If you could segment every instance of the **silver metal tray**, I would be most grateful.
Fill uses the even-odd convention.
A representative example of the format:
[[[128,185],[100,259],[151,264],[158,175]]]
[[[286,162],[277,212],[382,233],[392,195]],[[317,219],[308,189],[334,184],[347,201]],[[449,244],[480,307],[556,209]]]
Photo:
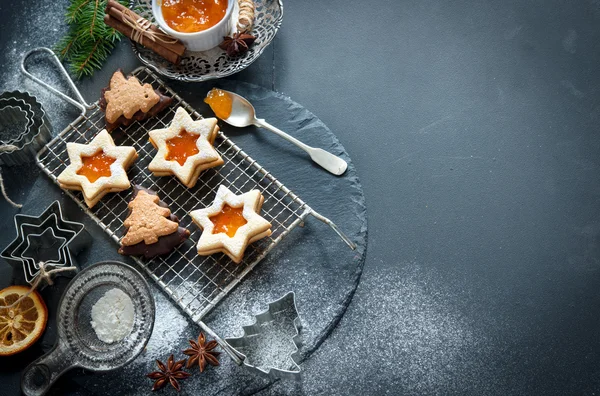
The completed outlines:
[[[112,134],[116,144],[134,146],[140,155],[128,172],[131,182],[157,191],[160,197],[181,220],[180,225],[189,229],[191,237],[167,256],[150,259],[134,258],[152,278],[196,323],[207,313],[293,229],[310,214],[329,225],[351,248],[356,247],[331,221],[317,213],[223,134],[219,132],[214,145],[226,163],[222,166],[204,171],[195,187],[189,190],[173,177],[154,177],[147,167],[156,152],[148,140],[148,130],[166,127],[171,120],[177,107],[182,106],[196,119],[202,118],[200,114],[160,80],[153,72],[146,68],[138,68],[132,73],[143,83],[148,83],[174,99],[173,104],[157,116],[142,122],[135,122],[127,128],[115,130]],[[238,194],[253,189],[259,189],[265,198],[261,214],[272,224],[272,235],[250,245],[241,264],[236,264],[223,254],[216,254],[206,257],[198,256],[195,244],[201,232],[193,223],[189,215],[190,210],[211,205],[219,184],[223,184]],[[80,106],[88,109],[38,153],[37,163],[51,179],[58,184],[57,177],[68,165],[66,142],[88,143],[105,125],[104,114],[96,104]],[[117,244],[125,232],[123,222],[127,215],[132,191],[128,190],[120,193],[109,194],[92,209],[88,209],[80,192],[65,191]]]

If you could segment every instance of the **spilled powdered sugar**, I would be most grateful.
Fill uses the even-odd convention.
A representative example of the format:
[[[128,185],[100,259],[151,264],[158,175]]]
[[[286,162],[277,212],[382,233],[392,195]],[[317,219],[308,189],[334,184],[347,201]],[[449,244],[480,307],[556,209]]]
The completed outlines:
[[[3,30],[2,34],[6,36],[6,44],[0,56],[0,61],[4,69],[4,80],[0,81],[0,91],[12,91],[16,90],[29,92],[41,103],[52,124],[55,133],[61,131],[71,121],[79,115],[80,111],[21,73],[20,68],[21,61],[27,52],[35,48],[43,46],[53,48],[68,30],[64,15],[70,0],[41,1],[23,11],[22,19],[27,22],[17,24],[15,30]],[[49,61],[48,55],[35,55],[30,58],[26,65],[28,71],[53,86],[64,92],[69,93],[68,86],[55,65]],[[5,7],[4,3],[0,8]]]
[[[378,268],[377,272],[364,276],[353,302],[334,333],[302,366],[304,373],[301,383],[281,381],[258,394],[263,395],[300,394],[306,395],[321,394],[339,395],[358,394],[369,388],[373,394],[379,394],[379,387],[388,390],[397,388],[398,394],[431,394],[434,389],[457,390],[464,389],[465,384],[456,384],[456,370],[474,370],[479,363],[463,359],[485,349],[485,341],[474,329],[473,323],[450,306],[447,302],[462,298],[448,288],[447,283],[441,276],[414,263],[408,263],[402,268]],[[385,384],[377,383],[383,378],[389,378]]]
[[[187,339],[185,339],[186,331],[190,326],[190,324],[180,311],[161,293],[155,295],[156,311],[156,318],[152,334],[145,351],[134,361],[133,365],[143,364],[154,361],[156,359],[164,360],[171,353],[177,352],[175,346],[184,345]]]

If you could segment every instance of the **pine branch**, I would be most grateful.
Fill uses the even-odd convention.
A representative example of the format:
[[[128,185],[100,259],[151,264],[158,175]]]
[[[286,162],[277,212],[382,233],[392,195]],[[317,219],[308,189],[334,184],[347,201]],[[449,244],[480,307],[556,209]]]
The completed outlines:
[[[74,34],[68,34],[61,39],[57,45],[57,49],[58,55],[60,59],[65,59],[69,58],[72,49],[76,42],[77,38]]]
[[[80,64],[77,68],[76,70],[76,74],[85,74],[87,69],[88,71],[90,67],[90,65],[93,61],[94,56],[97,56],[97,52],[98,48],[102,41],[102,39],[97,39],[90,53]]]
[[[112,51],[117,41],[121,40],[122,34],[106,25],[103,20],[107,0],[72,0],[66,12],[66,18],[71,30],[55,45],[55,51],[60,58],[70,64],[70,71],[78,78],[92,75],[95,70],[100,68]],[[124,5],[128,4],[126,0],[119,0]]]
[[[67,23],[71,23],[75,22],[82,11],[82,9],[91,1],[89,0],[80,0],[78,1],[76,0],[72,2],[72,4],[68,7],[67,12]]]
[[[95,0],[95,1],[92,20],[90,28],[90,35],[93,36],[94,36],[94,29],[97,24],[96,17],[97,19],[98,12],[99,0]]]

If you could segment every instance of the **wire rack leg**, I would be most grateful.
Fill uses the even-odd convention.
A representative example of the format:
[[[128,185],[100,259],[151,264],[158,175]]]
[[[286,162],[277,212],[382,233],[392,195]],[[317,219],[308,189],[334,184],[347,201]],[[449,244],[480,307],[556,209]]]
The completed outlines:
[[[338,227],[336,224],[329,219],[327,217],[323,216],[311,208],[310,214],[319,220],[330,226],[340,237],[352,250],[356,250],[356,244],[349,239]]]
[[[197,323],[202,329],[206,333],[211,337],[214,338],[221,347],[231,358],[237,365],[242,365],[245,357],[232,347],[228,343],[222,339],[209,327],[202,321],[197,321]]]

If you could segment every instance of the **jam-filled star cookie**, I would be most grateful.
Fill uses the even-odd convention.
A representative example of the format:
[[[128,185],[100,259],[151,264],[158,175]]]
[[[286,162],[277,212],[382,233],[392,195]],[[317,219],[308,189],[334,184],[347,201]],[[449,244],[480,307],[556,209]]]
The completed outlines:
[[[214,202],[207,208],[192,211],[190,214],[193,220],[203,231],[197,245],[199,255],[208,255],[219,252],[225,253],[235,262],[239,264],[242,260],[245,251],[248,245],[253,242],[271,235],[271,224],[259,214],[264,200],[261,192],[255,189],[237,196],[226,187],[220,184]]]
[[[65,189],[82,191],[87,206],[91,208],[105,195],[110,192],[118,192],[130,188],[130,183],[126,171],[133,163],[138,156],[134,147],[126,146],[116,146],[111,136],[106,130],[102,130],[89,144],[67,142],[67,150],[70,162],[69,166],[58,176],[58,181],[61,187]]]
[[[172,98],[164,95],[147,83],[142,85],[136,77],[130,76],[126,78],[120,68],[112,76],[108,87],[103,89],[100,101],[100,107],[105,113],[106,127],[109,132],[120,126],[127,126],[136,120],[141,121],[156,115],[171,104]]]
[[[159,150],[147,168],[156,176],[165,176],[174,175],[188,188],[194,187],[201,172],[206,169],[224,164],[222,159],[212,144],[218,132],[217,118],[209,118],[194,121],[183,108],[179,107],[171,123],[168,128],[153,130],[149,132],[149,141]]]
[[[190,233],[187,229],[179,226],[179,219],[172,214],[166,203],[160,200],[155,191],[138,186],[134,186],[134,195],[128,206],[129,214],[124,222],[127,232],[121,240],[120,254],[127,255],[142,255],[147,258],[167,254],[189,237]]]

